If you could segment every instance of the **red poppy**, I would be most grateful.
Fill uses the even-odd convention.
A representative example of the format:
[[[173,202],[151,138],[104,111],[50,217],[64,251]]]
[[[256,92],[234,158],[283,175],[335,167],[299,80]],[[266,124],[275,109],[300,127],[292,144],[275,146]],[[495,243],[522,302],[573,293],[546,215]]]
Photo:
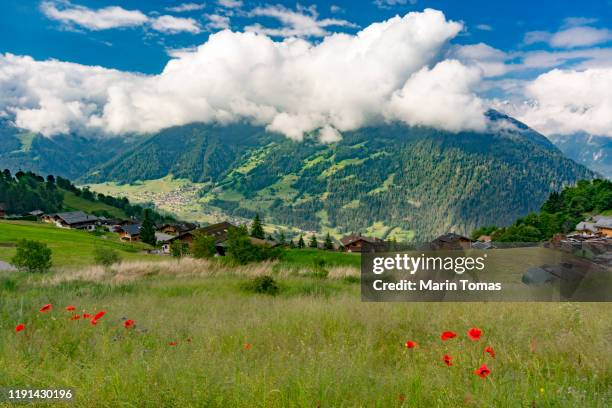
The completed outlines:
[[[51,304],[47,304],[45,305],[38,310],[41,312],[46,312],[52,309],[52,305]]]
[[[90,314],[86,313],[84,313],[82,317],[85,319],[88,319],[92,317]]]
[[[487,364],[483,364],[482,366],[475,370],[475,374],[482,378],[484,378],[490,374],[491,373],[490,369],[485,365]]]
[[[171,346],[177,346],[177,342],[175,341],[171,341],[173,342],[169,342],[168,345]]]
[[[93,319],[96,320],[98,320],[104,316],[106,312],[105,311],[101,311],[99,312],[95,315],[94,315]]]
[[[72,321],[80,319],[82,317],[79,315],[74,315],[69,319]]]
[[[66,306],[65,309],[67,311],[74,311],[77,309],[73,306],[69,305],[70,306]]]
[[[413,341],[410,341],[410,340],[405,343],[405,347],[409,349],[415,348],[417,345],[417,343]]]
[[[443,359],[444,363],[448,366],[452,366],[453,365],[452,360],[453,359],[452,357],[448,355],[444,355]]]
[[[474,327],[469,330],[468,333],[467,332],[469,338],[474,341],[479,340],[482,334],[482,330],[479,329]]]
[[[252,345],[250,343],[246,343],[243,345],[243,349],[246,350],[247,350],[251,349]]]
[[[399,402],[404,402],[406,399],[406,395],[404,394],[399,394],[398,397]]]
[[[458,335],[454,332],[450,331],[446,331],[441,334],[441,340],[444,341],[455,338]]]
[[[93,326],[97,325],[97,321],[94,317],[94,319],[90,319],[92,320],[90,321],[92,325],[95,325]]]
[[[17,333],[23,331],[25,329],[25,325],[23,324],[18,324],[15,328],[15,332]]]
[[[124,326],[125,328],[129,328],[133,326],[135,322],[133,320],[129,319],[124,322]]]
[[[484,350],[484,352],[490,354],[491,357],[494,358],[495,358],[495,354],[496,355],[494,350],[491,346],[487,346]]]

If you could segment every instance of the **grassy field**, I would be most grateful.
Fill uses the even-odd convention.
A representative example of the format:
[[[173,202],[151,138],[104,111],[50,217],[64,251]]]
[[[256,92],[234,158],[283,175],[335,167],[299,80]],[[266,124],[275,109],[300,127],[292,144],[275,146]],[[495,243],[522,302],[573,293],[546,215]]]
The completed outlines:
[[[0,221],[0,260],[8,262],[15,253],[15,245],[19,239],[35,240],[46,243],[53,251],[52,255],[53,267],[79,267],[93,264],[94,247],[98,246],[116,250],[124,260],[155,260],[160,258],[142,252],[150,246],[140,243],[125,243],[120,241],[117,234],[107,233],[99,236],[83,231],[62,229],[49,224],[21,221]]]
[[[83,211],[87,213],[92,213],[96,211],[104,211],[108,212],[111,216],[123,219],[125,219],[129,217],[120,209],[106,204],[101,202],[93,202],[77,196],[74,193],[66,191],[64,195],[64,205],[70,210],[79,210]]]
[[[112,273],[101,269],[71,276],[68,272],[44,278],[15,274],[0,276],[0,387],[69,387],[75,389],[77,407],[299,407],[399,407],[535,407],[605,407],[610,403],[611,367],[610,343],[612,310],[608,304],[368,304],[359,301],[359,285],[332,271],[328,280],[277,271],[276,278],[282,290],[275,296],[245,292],[242,284],[252,276],[271,272],[272,264],[229,270],[207,262],[186,261],[181,263],[117,267]],[[66,305],[76,305],[77,313],[107,311],[95,327],[85,320],[69,321],[70,313],[63,310]],[[464,333],[474,325],[485,331],[480,341],[469,341]],[[484,379],[475,375],[473,370],[486,362],[492,374]],[[438,336],[445,330],[457,331],[458,338],[443,343]],[[454,365],[448,368],[441,360],[445,353],[453,356]],[[403,345],[408,338],[419,343],[415,349],[407,350]],[[482,352],[486,345],[496,350],[495,360]],[[122,318],[134,319],[135,327],[125,330]],[[43,314],[37,310],[44,304],[53,303],[53,310]],[[24,332],[14,333],[18,322],[26,325]]]

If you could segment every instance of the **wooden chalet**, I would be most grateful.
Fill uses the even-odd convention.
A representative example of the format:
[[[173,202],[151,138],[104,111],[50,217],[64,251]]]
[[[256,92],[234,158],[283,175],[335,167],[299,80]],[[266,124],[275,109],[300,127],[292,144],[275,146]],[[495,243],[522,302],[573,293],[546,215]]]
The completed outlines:
[[[612,217],[604,216],[594,216],[595,222],[594,226],[597,230],[597,233],[605,237],[612,237]]]
[[[448,233],[438,237],[430,243],[431,249],[436,250],[455,250],[466,249],[471,248],[472,244],[472,240],[469,238],[458,234],[452,233]]]
[[[129,241],[131,242],[140,241],[140,234],[141,224],[128,224],[120,227],[118,232],[121,240],[124,241]]]
[[[60,228],[81,229],[90,231],[95,230],[95,227],[98,221],[98,217],[79,211],[72,212],[67,212],[45,215],[41,216],[44,222],[53,223]]]
[[[192,231],[198,228],[198,224],[185,222],[183,223],[169,224],[165,224],[160,227],[157,231],[161,233],[176,236]]]
[[[228,222],[222,222],[220,223],[214,224],[204,227],[195,229],[181,234],[174,237],[167,242],[171,243],[179,239],[182,243],[186,243],[190,248],[192,246],[194,237],[199,234],[207,235],[211,236],[215,239],[215,243],[219,243],[223,242],[227,239],[227,235],[230,227],[234,226]]]
[[[340,242],[344,251],[349,252],[372,252],[378,248],[384,247],[385,242],[379,238],[371,237],[364,236],[360,234],[352,234],[341,238]]]

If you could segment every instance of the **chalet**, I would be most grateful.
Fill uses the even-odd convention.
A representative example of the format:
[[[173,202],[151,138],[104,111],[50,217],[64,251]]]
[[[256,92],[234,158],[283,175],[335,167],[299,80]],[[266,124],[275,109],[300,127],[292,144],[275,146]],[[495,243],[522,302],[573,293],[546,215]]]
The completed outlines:
[[[0,218],[4,218],[6,215],[6,213],[5,208],[6,208],[4,203],[0,203]]]
[[[215,224],[189,231],[173,237],[168,242],[170,245],[173,241],[178,240],[186,244],[191,248],[193,241],[195,235],[200,234],[212,236],[217,244],[223,242],[227,239],[227,234],[230,227],[234,226],[228,222],[223,222]]]
[[[36,217],[40,217],[44,214],[43,211],[39,210],[34,210],[29,212],[28,211],[28,215],[34,216]]]
[[[430,243],[431,249],[436,250],[448,250],[467,249],[472,246],[472,240],[464,236],[453,233],[448,233],[440,236]]]
[[[361,234],[351,234],[340,239],[343,248],[347,252],[357,252],[374,251],[377,247],[382,247],[385,243],[384,241],[378,238],[362,236]]]
[[[579,223],[578,223],[576,227],[576,232],[581,236],[585,236],[583,237],[596,235],[600,232],[596,226],[595,222],[590,222],[584,221]]]
[[[81,211],[75,211],[73,212],[68,212],[46,215],[42,217],[43,221],[53,223],[59,228],[82,229],[90,231],[94,230],[99,217],[87,214]]]
[[[131,242],[140,240],[140,234],[141,224],[128,224],[120,227],[118,232],[121,240],[124,241],[129,241]]]
[[[490,242],[492,241],[492,237],[489,235],[482,235],[478,237],[477,241],[482,242]]]
[[[612,217],[601,216],[594,217],[595,222],[594,226],[599,234],[605,237],[612,237]]]
[[[165,224],[158,229],[158,232],[174,236],[177,236],[194,230],[198,228],[198,225],[194,223],[190,223],[184,222],[186,223],[169,224]]]

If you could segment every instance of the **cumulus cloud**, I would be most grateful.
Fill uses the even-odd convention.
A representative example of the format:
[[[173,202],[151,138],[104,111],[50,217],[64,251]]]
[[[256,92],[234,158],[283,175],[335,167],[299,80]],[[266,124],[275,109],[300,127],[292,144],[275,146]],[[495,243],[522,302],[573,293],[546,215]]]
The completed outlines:
[[[584,71],[556,69],[541,75],[525,85],[524,94],[530,102],[513,107],[512,113],[520,119],[544,134],[571,134],[579,132],[584,132],[594,135],[607,136],[612,137],[612,88],[612,67],[588,69]]]
[[[346,20],[328,18],[324,19],[320,19],[315,6],[307,7],[298,6],[297,11],[288,9],[283,6],[273,6],[257,7],[248,14],[252,17],[269,17],[278,20],[283,26],[279,28],[267,28],[258,23],[246,26],[244,31],[250,31],[276,37],[323,37],[329,34],[326,27],[349,27],[354,28],[358,26]]]
[[[485,31],[491,31],[493,30],[492,26],[491,26],[487,24],[480,24],[476,25],[476,27],[478,30]]]
[[[454,47],[450,53],[451,57],[456,58],[470,65],[475,65],[480,68],[485,76],[489,77],[500,76],[510,71],[513,67],[505,62],[511,58],[506,53],[500,50],[483,43],[477,43],[479,44],[462,45]]]
[[[221,30],[230,28],[230,18],[227,16],[216,14],[209,14],[205,17],[209,20],[205,27],[210,30]]]
[[[220,6],[228,8],[238,8],[242,7],[243,3],[243,1],[239,0],[217,0],[217,2]]]
[[[178,13],[185,12],[201,10],[205,8],[205,4],[201,3],[183,3],[176,6],[171,7],[167,7],[166,10],[169,11]]]
[[[202,30],[198,22],[192,18],[183,18],[167,15],[163,15],[151,20],[151,26],[154,30],[169,34],[173,34],[181,32],[188,32],[193,34],[197,34]]]
[[[201,31],[198,23],[193,18],[184,18],[167,15],[151,18],[138,10],[129,10],[116,6],[111,6],[98,9],[92,9],[84,6],[74,5],[67,1],[43,1],[40,7],[41,11],[50,19],[61,22],[64,26],[72,28],[77,27],[95,31],[105,30],[117,28],[142,26],[149,25],[154,30],[168,34],[175,34],[181,32],[188,32],[196,34]]]
[[[49,18],[63,23],[69,26],[79,26],[91,30],[104,30],[114,28],[140,26],[148,22],[148,16],[137,10],[127,10],[123,8],[115,6],[105,7],[97,10],[93,10],[83,6],[73,5],[68,2],[47,1],[43,1],[40,6],[41,11]]]
[[[538,43],[546,43],[552,47],[557,48],[572,48],[592,46],[612,41],[612,30],[604,28],[597,28],[589,26],[566,26],[564,28],[554,33],[546,31],[533,31],[525,33],[524,43],[528,45]],[[583,22],[590,22],[593,20],[581,19],[570,20],[572,24]]]
[[[428,9],[370,25],[354,35],[333,33],[315,44],[295,37],[276,42],[266,35],[249,32],[239,33],[226,30],[211,35],[207,41],[194,50],[180,50],[159,75],[137,74],[52,60],[42,61],[7,54],[0,56],[0,111],[14,115],[18,126],[48,135],[73,131],[114,135],[153,132],[166,127],[194,122],[215,122],[224,123],[242,120],[265,127],[299,141],[307,133],[316,133],[323,142],[337,141],[342,132],[385,121],[399,120],[411,125],[425,125],[455,131],[466,129],[484,130],[483,103],[471,90],[480,77],[481,69],[467,66],[455,60],[442,60],[449,41],[463,29],[460,23],[446,20],[441,12]]]

